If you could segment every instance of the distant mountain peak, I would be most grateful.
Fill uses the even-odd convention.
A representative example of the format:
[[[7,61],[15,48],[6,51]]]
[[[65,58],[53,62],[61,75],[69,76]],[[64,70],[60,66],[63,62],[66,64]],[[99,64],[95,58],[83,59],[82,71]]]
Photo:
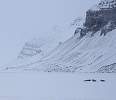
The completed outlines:
[[[35,39],[33,39],[30,41],[26,42],[23,48],[18,56],[18,58],[22,58],[20,59],[30,57],[40,54],[41,56],[43,54],[43,50],[41,50],[41,47],[45,44],[43,40],[34,38]]]

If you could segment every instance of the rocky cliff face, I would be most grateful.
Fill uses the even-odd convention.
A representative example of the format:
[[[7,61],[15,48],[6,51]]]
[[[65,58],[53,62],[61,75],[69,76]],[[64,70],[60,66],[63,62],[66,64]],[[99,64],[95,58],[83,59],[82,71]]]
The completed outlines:
[[[116,28],[116,0],[112,0],[106,1],[108,0],[102,0],[99,4],[94,6],[94,10],[93,8],[89,9],[86,13],[86,20],[84,24],[84,29],[83,27],[80,33],[81,34],[80,36],[82,37],[88,33],[88,32],[92,32],[91,36],[92,35],[94,35],[94,33],[98,32],[96,31],[101,31],[101,35],[106,35],[107,32],[111,31]],[[77,30],[74,32],[77,33]],[[96,8],[98,9],[95,9]]]
[[[111,8],[113,9],[110,8],[108,9],[102,9],[98,11],[90,11],[92,10],[87,11],[86,15],[86,19],[85,26],[86,27],[88,31],[94,31],[92,32],[96,31],[94,32],[98,31],[105,26],[110,23],[112,27],[112,29],[114,29],[116,25],[116,8]]]
[[[116,7],[116,0],[101,0],[97,5],[92,8],[98,8],[93,10],[96,10],[101,9],[114,8]]]

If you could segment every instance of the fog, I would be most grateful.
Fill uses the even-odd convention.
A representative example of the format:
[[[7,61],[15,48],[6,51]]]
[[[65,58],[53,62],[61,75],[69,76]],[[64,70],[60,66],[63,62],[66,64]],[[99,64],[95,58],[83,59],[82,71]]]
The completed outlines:
[[[16,58],[25,42],[32,39],[36,37],[41,38],[48,37],[48,38],[57,36],[57,39],[64,38],[64,40],[68,38],[70,36],[74,34],[69,32],[69,33],[64,31],[65,27],[68,27],[66,26],[70,25],[71,21],[77,17],[81,17],[84,16],[86,10],[89,8],[99,0],[96,0],[52,0],[1,0],[0,3],[0,65],[3,65],[10,62],[12,60]]]

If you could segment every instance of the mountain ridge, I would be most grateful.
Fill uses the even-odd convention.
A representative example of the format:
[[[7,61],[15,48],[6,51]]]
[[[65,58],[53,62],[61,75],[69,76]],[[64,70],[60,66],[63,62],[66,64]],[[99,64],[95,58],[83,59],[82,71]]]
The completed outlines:
[[[3,70],[13,70],[18,71],[16,70],[21,70],[25,71],[25,70],[50,72],[87,72],[106,73],[112,73],[116,72],[116,50],[115,52],[116,47],[115,42],[116,44],[116,13],[116,6],[111,6],[116,4],[116,0],[112,0],[108,1],[107,0],[103,0],[96,6],[100,6],[100,9],[98,10],[91,9],[87,10],[86,15],[86,19],[82,27],[77,27],[74,33],[74,36],[64,42],[59,44],[55,49],[51,49],[51,51],[41,58],[40,59],[37,55],[29,59],[23,60],[19,60],[18,59],[17,64],[13,64],[6,66],[8,67],[3,68]],[[106,6],[108,7],[107,8],[106,10]],[[110,5],[110,6],[108,6],[107,5]],[[105,9],[104,7],[105,5]]]

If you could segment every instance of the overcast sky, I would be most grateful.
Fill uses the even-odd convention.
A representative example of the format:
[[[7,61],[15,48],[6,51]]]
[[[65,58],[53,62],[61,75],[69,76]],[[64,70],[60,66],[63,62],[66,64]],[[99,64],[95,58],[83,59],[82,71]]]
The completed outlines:
[[[8,63],[17,57],[17,56],[25,42],[26,41],[33,39],[35,37],[54,36],[59,35],[58,39],[59,38],[65,36],[63,37],[67,37],[65,35],[69,36],[73,34],[74,33],[69,34],[69,33],[59,34],[57,32],[53,34],[52,31],[54,28],[59,29],[58,27],[63,27],[63,24],[65,27],[65,23],[69,23],[69,25],[71,21],[77,17],[84,16],[85,11],[98,1],[99,0],[0,0],[0,65],[3,65]]]

